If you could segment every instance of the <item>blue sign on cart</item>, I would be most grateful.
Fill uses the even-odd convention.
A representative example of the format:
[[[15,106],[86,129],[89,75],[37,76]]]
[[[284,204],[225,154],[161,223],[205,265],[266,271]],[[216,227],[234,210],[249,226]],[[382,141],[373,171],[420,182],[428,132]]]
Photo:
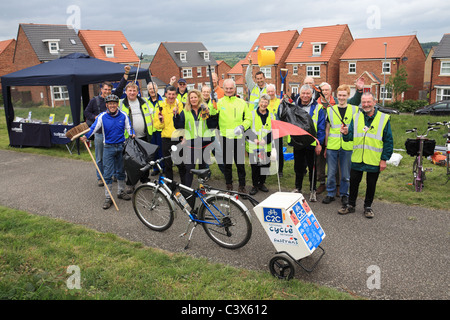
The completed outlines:
[[[266,222],[275,223],[283,223],[283,220],[282,209],[276,208],[263,208],[264,221]]]

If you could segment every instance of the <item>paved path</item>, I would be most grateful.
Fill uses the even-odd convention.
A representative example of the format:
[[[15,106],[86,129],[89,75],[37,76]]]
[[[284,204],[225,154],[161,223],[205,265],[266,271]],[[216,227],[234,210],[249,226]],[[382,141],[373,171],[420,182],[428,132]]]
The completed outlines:
[[[450,211],[426,209],[376,201],[373,206],[377,216],[372,220],[366,219],[361,213],[362,203],[358,200],[356,213],[344,217],[337,214],[338,202],[323,205],[320,201],[310,205],[327,235],[321,246],[327,251],[317,268],[310,274],[297,267],[295,276],[302,280],[332,287],[372,299],[449,299],[449,223]],[[79,224],[103,232],[115,233],[121,237],[173,252],[184,252],[196,257],[205,257],[212,261],[244,268],[268,271],[268,262],[273,257],[275,249],[253,212],[254,233],[250,241],[245,247],[233,251],[220,248],[209,239],[201,228],[196,229],[189,250],[183,250],[187,239],[178,237],[186,228],[187,219],[179,213],[172,228],[162,233],[154,232],[146,228],[134,214],[131,202],[118,200],[119,212],[112,208],[106,211],[101,208],[104,198],[104,190],[96,186],[93,163],[0,150],[0,204],[6,206]],[[373,265],[380,271],[380,289],[368,289],[367,282],[372,275]],[[258,194],[257,200],[262,201],[264,195]]]

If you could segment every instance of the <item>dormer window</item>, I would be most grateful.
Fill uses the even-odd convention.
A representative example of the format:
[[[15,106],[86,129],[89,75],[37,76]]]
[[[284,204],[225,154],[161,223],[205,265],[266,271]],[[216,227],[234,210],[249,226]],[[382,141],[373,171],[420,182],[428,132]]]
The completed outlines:
[[[199,54],[203,55],[203,59],[206,61],[210,61],[210,55],[208,51],[199,51],[198,50]]]
[[[47,43],[49,51],[49,53],[54,54],[58,54],[59,52],[59,43],[60,39],[43,39],[45,40],[41,40],[45,43]]]
[[[187,51],[176,51],[173,53],[178,54],[179,54],[179,58],[181,61],[182,62],[187,62]]]
[[[100,44],[100,47],[103,47],[105,52],[106,57],[110,58],[114,58],[114,44]]]
[[[264,46],[265,50],[267,50],[276,51],[278,47],[279,46]]]
[[[320,56],[322,52],[323,48],[327,43],[325,42],[314,42],[316,43],[311,43],[312,45],[312,55],[315,56]]]

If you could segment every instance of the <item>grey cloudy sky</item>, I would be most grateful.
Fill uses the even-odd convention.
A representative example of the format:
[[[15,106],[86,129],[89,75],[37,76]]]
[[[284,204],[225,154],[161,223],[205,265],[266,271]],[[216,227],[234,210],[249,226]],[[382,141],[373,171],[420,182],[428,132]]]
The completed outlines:
[[[107,1],[101,0],[57,1],[53,0],[27,1],[22,0],[8,1],[2,0],[0,7],[0,41],[17,37],[18,23],[71,24],[78,28],[100,30],[121,30],[128,39],[136,53],[154,54],[160,42],[167,41],[202,41],[209,51],[248,51],[260,33],[289,30],[297,30],[301,32],[302,28],[340,24],[348,24],[354,38],[360,38],[416,34],[420,42],[440,41],[444,33],[450,33],[450,24],[448,20],[450,13],[450,2],[440,0],[402,1],[387,0],[375,1],[358,1],[348,0],[326,1],[322,0],[310,1],[287,0],[281,1],[252,0],[244,1],[233,0],[217,1],[195,0],[183,1],[169,0],[163,1],[157,0]]]

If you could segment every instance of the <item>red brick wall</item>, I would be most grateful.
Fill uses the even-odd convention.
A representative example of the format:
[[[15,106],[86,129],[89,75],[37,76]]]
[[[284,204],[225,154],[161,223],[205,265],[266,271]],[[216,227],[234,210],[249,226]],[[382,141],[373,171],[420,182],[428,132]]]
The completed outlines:
[[[406,50],[404,54],[399,61],[399,67],[405,65],[408,76],[407,80],[409,84],[413,86],[412,88],[405,92],[404,97],[405,100],[411,99],[415,100],[419,98],[419,91],[423,89],[424,83],[424,79],[425,63],[426,57],[424,52],[417,38],[414,38],[411,44]]]
[[[164,46],[161,43],[150,65],[150,69],[152,76],[156,77],[165,83],[169,83],[170,78],[175,75],[178,78],[180,78],[180,70]]]
[[[440,75],[441,63],[441,59],[437,59],[433,58],[432,61],[431,85],[430,98],[430,103],[432,103],[436,102],[436,96],[437,90],[434,86],[447,85],[445,86],[450,86],[450,76],[442,76]]]
[[[13,39],[9,45],[1,52],[0,57],[0,76],[2,76],[10,73],[15,71],[14,69],[13,62],[13,58],[15,47],[16,41]]]
[[[353,42],[353,38],[350,31],[348,26],[344,31],[329,61],[322,61],[315,64],[320,65],[320,77],[314,77],[315,86],[323,82],[327,82],[332,86],[332,90],[334,90],[339,86],[340,82],[340,58],[345,51],[351,44]],[[305,62],[299,62],[298,67],[298,75],[293,75],[293,65],[291,64],[287,65],[287,69],[289,70],[288,76],[286,80],[289,83],[298,84],[299,90],[302,85],[304,80],[307,75],[307,66],[315,63],[306,64]],[[354,78],[351,83],[355,82]]]

